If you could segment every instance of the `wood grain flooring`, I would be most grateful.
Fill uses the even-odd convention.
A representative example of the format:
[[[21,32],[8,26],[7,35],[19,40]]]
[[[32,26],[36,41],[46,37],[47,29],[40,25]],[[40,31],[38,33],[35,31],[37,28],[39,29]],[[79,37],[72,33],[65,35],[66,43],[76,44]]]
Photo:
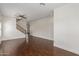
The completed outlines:
[[[54,56],[79,56],[79,55],[76,54],[69,51],[67,51],[63,49],[56,47],[54,47]]]
[[[3,43],[2,42],[3,54],[4,56],[53,56],[53,41],[39,38],[41,38],[33,37],[31,36],[30,40],[29,40],[29,42],[27,43],[25,42],[25,38],[15,39],[14,40],[7,40],[7,41],[3,41]],[[28,44],[29,43],[29,44]]]
[[[78,56],[78,55],[68,51],[61,49],[57,47],[54,47],[53,45],[53,41],[40,38],[32,36],[31,36],[28,43],[26,43],[25,38],[21,38],[12,40],[3,41],[1,45],[1,49],[2,49],[1,55],[6,56]]]

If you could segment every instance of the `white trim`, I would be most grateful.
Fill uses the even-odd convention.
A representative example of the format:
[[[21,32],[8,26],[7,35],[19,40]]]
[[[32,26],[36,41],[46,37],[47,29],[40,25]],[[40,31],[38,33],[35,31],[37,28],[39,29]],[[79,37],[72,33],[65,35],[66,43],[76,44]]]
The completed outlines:
[[[45,37],[43,36],[35,35],[31,35],[33,36],[45,39],[50,40],[54,41],[53,40],[55,39]]]
[[[71,49],[65,46],[54,43],[54,46],[58,47],[67,51],[70,51],[71,52],[79,55],[79,51],[77,50]]]
[[[3,41],[10,40],[12,40],[24,38],[26,37],[17,37],[15,38],[6,38],[8,39],[4,38],[3,37]]]

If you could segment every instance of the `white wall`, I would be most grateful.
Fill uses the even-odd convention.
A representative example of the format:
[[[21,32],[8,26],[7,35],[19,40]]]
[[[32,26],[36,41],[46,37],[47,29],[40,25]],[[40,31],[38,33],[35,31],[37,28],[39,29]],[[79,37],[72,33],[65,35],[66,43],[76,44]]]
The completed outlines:
[[[48,17],[44,18],[31,22],[31,29],[32,35],[38,37],[47,39],[52,40],[53,40],[53,17]]]
[[[1,42],[2,38],[1,40],[2,36],[2,17],[0,15],[0,44]]]
[[[3,17],[3,40],[9,40],[19,38],[24,38],[26,36],[18,30],[16,28],[16,19],[14,18]]]
[[[54,45],[58,47],[62,48],[69,51],[79,54],[79,4],[68,4],[59,8],[56,8],[54,11]]]
[[[1,20],[0,22],[0,39],[1,37]]]

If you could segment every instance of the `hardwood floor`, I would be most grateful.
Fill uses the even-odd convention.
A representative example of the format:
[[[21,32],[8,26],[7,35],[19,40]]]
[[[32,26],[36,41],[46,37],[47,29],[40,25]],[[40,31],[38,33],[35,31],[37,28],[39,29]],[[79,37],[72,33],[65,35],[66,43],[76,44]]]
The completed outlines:
[[[62,49],[57,47],[54,47],[54,56],[79,56],[79,55],[76,54],[68,51]]]
[[[66,51],[57,47],[53,47],[53,41],[40,38],[31,36],[29,41],[30,42],[26,43],[25,38],[23,38],[12,40],[3,41],[1,45],[2,47],[1,46],[2,50],[1,55],[6,56],[78,56],[78,55],[68,51]]]
[[[25,46],[26,48],[27,46],[25,44],[25,38],[19,38],[21,39],[17,39],[4,41],[2,43],[3,55],[9,56],[13,56],[17,55],[17,51],[18,51],[20,46],[21,46],[23,47],[22,48],[19,49],[24,49],[24,47]],[[24,46],[23,46],[21,45],[24,44]],[[22,54],[23,54],[23,53],[22,52]]]
[[[29,44],[26,43],[24,38],[12,40],[3,41],[2,45],[3,51],[4,54],[2,55],[11,56],[53,56],[53,41],[39,38],[35,37],[32,37],[32,35],[29,41]]]
[[[29,53],[28,51],[29,55],[38,55],[41,56],[39,55],[44,56],[49,56],[47,55],[52,56],[53,56],[53,41],[40,38],[36,37],[31,37],[31,39],[29,41],[30,44],[28,46]]]

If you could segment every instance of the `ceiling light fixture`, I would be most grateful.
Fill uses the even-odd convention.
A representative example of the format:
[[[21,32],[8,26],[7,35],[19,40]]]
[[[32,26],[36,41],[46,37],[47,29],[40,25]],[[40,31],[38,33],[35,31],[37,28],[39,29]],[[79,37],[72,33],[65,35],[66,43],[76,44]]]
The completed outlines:
[[[45,6],[47,4],[43,3],[40,3],[40,6]]]

